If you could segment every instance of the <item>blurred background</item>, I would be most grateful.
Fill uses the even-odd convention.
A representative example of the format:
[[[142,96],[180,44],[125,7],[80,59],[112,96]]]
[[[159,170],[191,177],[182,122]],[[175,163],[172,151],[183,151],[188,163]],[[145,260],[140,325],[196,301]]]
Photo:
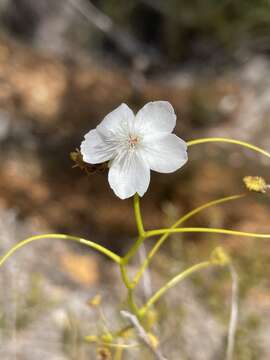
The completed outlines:
[[[266,0],[249,1],[213,0],[0,0],[0,252],[4,253],[13,244],[28,236],[45,232],[62,232],[90,238],[122,254],[129,248],[136,234],[131,201],[117,199],[107,185],[107,173],[88,175],[73,166],[69,153],[79,147],[84,134],[99,123],[106,114],[123,102],[136,110],[150,100],[166,100],[171,102],[178,116],[176,133],[186,140],[209,136],[230,137],[251,142],[269,151],[270,118],[270,2]],[[96,310],[87,305],[88,300],[99,292],[103,297],[103,309],[112,330],[120,326],[119,309],[124,307],[125,291],[121,285],[117,269],[106,259],[82,247],[55,240],[44,240],[24,248],[5,264],[0,273],[0,359],[49,360],[98,358],[95,348],[84,343],[82,336],[101,333],[102,325]],[[206,259],[213,248],[219,243],[231,254],[240,280],[240,315],[236,340],[236,360],[270,359],[270,331],[269,310],[270,302],[269,261],[270,249],[268,241],[226,236],[200,236],[190,235],[174,236],[166,243],[151,267],[145,286],[137,291],[141,301],[171,276],[190,265]],[[269,180],[269,160],[236,146],[211,144],[190,148],[188,164],[182,170],[170,175],[152,174],[150,188],[141,203],[146,228],[168,226],[184,212],[216,198],[243,192],[242,178],[246,175],[260,175]],[[224,269],[212,269],[196,276],[177,287],[158,305],[159,317],[156,329],[164,353],[170,359],[223,360],[230,307],[230,277]],[[269,232],[269,195],[250,194],[246,199],[209,209],[190,221],[189,225],[231,228],[256,232]],[[149,353],[137,350],[126,352],[124,359],[152,358]],[[139,257],[131,267],[131,273],[139,262]]]

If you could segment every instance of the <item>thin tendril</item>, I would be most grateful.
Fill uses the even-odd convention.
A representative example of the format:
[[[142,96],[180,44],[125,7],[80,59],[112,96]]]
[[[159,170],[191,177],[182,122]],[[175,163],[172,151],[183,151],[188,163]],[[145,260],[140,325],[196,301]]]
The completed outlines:
[[[154,305],[167,291],[176,285],[181,281],[193,273],[213,265],[214,264],[210,261],[204,261],[189,268],[180,273],[174,277],[167,283],[155,293],[139,311],[140,316],[144,316],[144,315],[150,307]]]
[[[102,253],[113,260],[114,261],[118,264],[120,264],[121,260],[121,259],[118,255],[98,244],[89,240],[84,239],[79,237],[62,234],[46,234],[42,235],[39,235],[33,236],[21,241],[15,245],[0,258],[0,266],[2,266],[7,259],[14,253],[22,247],[34,241],[44,239],[61,239],[73,241],[83,244],[92,248]]]
[[[203,138],[192,140],[187,142],[187,146],[189,147],[195,145],[206,143],[214,142],[229,143],[239,145],[259,153],[264,155],[270,158],[270,153],[267,151],[258,147],[247,142],[233,139],[227,138],[218,137],[214,137],[212,138]]]
[[[173,229],[167,228],[155,230],[151,230],[146,232],[145,237],[148,238],[153,236],[160,235],[168,233],[212,233],[230,235],[242,236],[258,238],[270,238],[270,234],[262,234],[232,230],[226,229],[214,228],[192,227],[190,228],[179,228]]]

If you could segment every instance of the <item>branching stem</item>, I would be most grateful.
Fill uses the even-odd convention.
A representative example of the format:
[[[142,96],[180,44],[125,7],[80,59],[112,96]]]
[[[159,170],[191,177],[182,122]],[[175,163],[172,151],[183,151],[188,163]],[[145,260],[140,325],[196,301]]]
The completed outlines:
[[[204,210],[215,205],[216,205],[241,198],[247,195],[245,194],[239,194],[241,195],[237,195],[221,198],[207,203],[194,209],[178,219],[170,228],[173,229],[178,227],[184,223],[186,221],[195,215]],[[144,272],[149,265],[152,259],[156,253],[165,241],[172,234],[170,233],[165,233],[158,240],[150,251],[142,265],[138,271],[134,279],[134,283],[137,284],[139,281]]]

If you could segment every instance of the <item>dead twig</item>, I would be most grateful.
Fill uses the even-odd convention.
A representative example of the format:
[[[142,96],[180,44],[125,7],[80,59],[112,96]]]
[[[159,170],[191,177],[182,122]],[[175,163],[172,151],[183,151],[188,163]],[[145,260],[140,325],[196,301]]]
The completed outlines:
[[[135,329],[137,332],[137,334],[140,339],[150,350],[156,358],[158,360],[167,360],[161,353],[160,349],[156,348],[152,345],[148,335],[147,334],[144,329],[139,322],[136,316],[132,314],[127,311],[121,311],[121,315],[128,320]]]
[[[235,341],[235,336],[237,327],[238,315],[238,301],[239,295],[238,276],[236,271],[233,265],[231,263],[229,266],[232,281],[231,302],[231,310],[229,326],[228,331],[227,341],[226,360],[233,360],[233,356]]]

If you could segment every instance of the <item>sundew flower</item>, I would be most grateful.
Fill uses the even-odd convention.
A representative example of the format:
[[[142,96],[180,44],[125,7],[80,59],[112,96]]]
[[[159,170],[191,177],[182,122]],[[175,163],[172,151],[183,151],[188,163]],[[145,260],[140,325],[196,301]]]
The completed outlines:
[[[243,178],[243,180],[248,190],[257,192],[266,193],[267,188],[269,187],[266,182],[264,178],[257,176],[247,176]]]
[[[109,168],[108,181],[115,194],[122,199],[126,199],[137,193],[142,197],[147,190],[150,182],[150,170],[156,171],[162,173],[171,173],[182,167],[187,162],[187,146],[185,142],[174,134],[172,132],[176,124],[176,116],[173,107],[169,102],[163,101],[148,102],[135,116],[133,112],[126,104],[122,104],[107,115],[99,125],[94,130],[90,130],[85,136],[80,148],[83,159],[86,163],[97,164],[109,161]]]

